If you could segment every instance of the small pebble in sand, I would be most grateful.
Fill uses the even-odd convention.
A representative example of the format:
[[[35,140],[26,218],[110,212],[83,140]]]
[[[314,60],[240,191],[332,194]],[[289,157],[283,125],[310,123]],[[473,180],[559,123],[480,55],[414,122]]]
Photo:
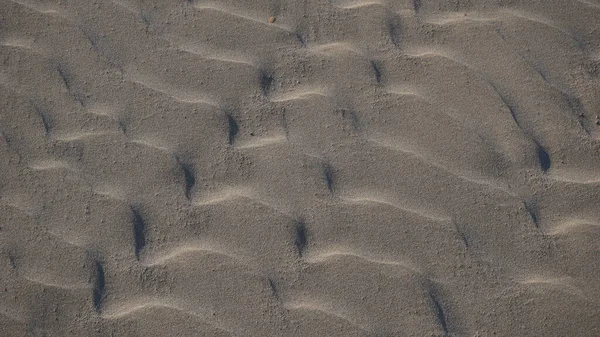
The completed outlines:
[[[276,21],[276,17],[272,16],[268,18],[268,23],[274,23]]]

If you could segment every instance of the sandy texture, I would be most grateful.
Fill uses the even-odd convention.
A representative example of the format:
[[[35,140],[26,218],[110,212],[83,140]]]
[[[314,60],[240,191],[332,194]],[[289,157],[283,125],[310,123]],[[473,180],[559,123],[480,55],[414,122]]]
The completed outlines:
[[[226,0],[209,2],[174,0],[0,0],[0,336],[600,336],[600,12],[600,0]]]

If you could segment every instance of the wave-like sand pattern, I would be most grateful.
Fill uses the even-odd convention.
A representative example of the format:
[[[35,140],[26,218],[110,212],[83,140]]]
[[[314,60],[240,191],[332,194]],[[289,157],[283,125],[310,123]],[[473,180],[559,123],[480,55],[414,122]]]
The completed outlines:
[[[595,8],[595,9],[600,10],[600,3],[598,3],[588,0],[576,0],[581,3],[589,6]]]
[[[132,138],[131,143],[147,147],[161,151],[167,153],[172,153],[173,149],[169,146],[165,146],[164,142],[160,140],[154,139],[148,137],[144,137],[144,138],[133,139]]]
[[[268,137],[259,137],[261,138],[256,137],[250,141],[246,141],[241,144],[236,145],[236,149],[249,149],[266,147],[284,143],[287,142],[287,138],[285,134],[281,134],[283,135],[279,135]]]
[[[35,51],[34,46],[34,40],[33,38],[25,37],[9,37],[11,36],[0,39],[0,46],[19,48],[26,49],[24,50],[36,52]]]
[[[290,27],[276,22],[274,23],[269,23],[267,19],[268,19],[268,15],[261,16],[257,13],[253,13],[248,9],[240,9],[224,5],[223,3],[217,2],[211,2],[204,1],[194,4],[195,8],[200,11],[214,11],[219,12],[236,17],[249,21],[255,24],[258,23],[270,27],[279,29],[290,32],[292,31]]]
[[[384,3],[380,1],[360,0],[356,0],[358,1],[351,1],[335,2],[335,6],[339,8],[348,9],[354,9],[372,6],[380,6],[384,5]]]
[[[363,191],[355,194],[354,196],[341,196],[341,199],[348,202],[359,205],[383,205],[388,206],[403,212],[407,212],[430,220],[443,222],[447,222],[451,221],[451,218],[441,213],[434,210],[407,206],[400,203],[389,200],[377,194],[380,193],[371,193]]]
[[[126,303],[118,305],[114,305],[111,307],[105,308],[102,313],[102,317],[109,320],[120,319],[127,316],[133,315],[140,311],[156,308],[162,308],[182,312],[199,317],[204,317],[203,315],[191,312],[184,309],[174,301],[170,301],[166,299],[138,299],[136,300],[131,300]]]
[[[600,227],[600,222],[587,221],[582,219],[573,219],[571,220],[567,220],[553,226],[548,232],[549,235],[556,235],[554,236],[563,235],[567,235],[570,233],[580,231],[585,231],[585,229]]]
[[[459,24],[467,22],[488,23],[493,23],[501,21],[497,16],[493,16],[479,15],[471,13],[463,12],[459,12],[455,13],[446,13],[428,16],[425,20],[427,23],[441,26]]]
[[[29,9],[44,15],[55,16],[63,18],[68,18],[68,14],[62,9],[51,5],[47,3],[41,3],[37,1],[25,0],[7,0],[25,7]]]
[[[587,301],[591,301],[591,299],[587,297],[584,291],[572,284],[572,279],[568,277],[556,278],[545,277],[537,276],[532,276],[519,281],[519,283],[525,285],[533,287],[537,287],[548,288],[560,291],[580,298]]]
[[[600,172],[576,170],[571,170],[567,171],[563,170],[558,171],[554,169],[549,176],[550,179],[563,182],[578,184],[600,184]]]
[[[274,204],[274,203],[264,200],[257,195],[252,188],[245,186],[239,186],[237,187],[226,187],[216,191],[203,197],[199,197],[194,203],[195,206],[205,206],[223,204],[231,201],[242,200],[248,200],[248,202],[254,202],[281,214],[291,217],[291,212]]]
[[[445,163],[436,161],[433,155],[429,155],[418,149],[414,149],[406,145],[388,141],[384,138],[378,137],[377,139],[371,138],[370,141],[376,145],[380,146],[404,153],[413,156],[426,163],[444,171],[451,175],[471,183],[485,186],[497,190],[499,190],[511,196],[516,196],[508,187],[490,179],[474,176],[474,173],[470,172],[461,172],[448,166]]]
[[[59,283],[47,278],[45,278],[41,275],[37,273],[33,275],[24,275],[23,278],[28,281],[37,284],[47,287],[57,288],[67,290],[71,290],[92,289],[91,285],[87,283],[79,283],[69,284]]]
[[[340,248],[333,249],[304,257],[304,261],[308,263],[325,263],[329,261],[333,261],[339,259],[356,259],[378,265],[398,267],[405,269],[417,274],[421,273],[417,266],[409,262],[386,259],[376,257],[372,257],[366,254],[362,254],[351,249],[345,249],[340,247]]]
[[[138,317],[143,321],[145,315],[150,312],[154,311],[158,311],[168,316],[172,313],[176,316],[184,315],[193,317],[196,320],[228,335],[235,336],[239,334],[234,328],[228,327],[222,322],[214,318],[212,311],[198,307],[191,308],[177,300],[166,298],[138,298],[126,301],[125,303],[114,304],[104,309],[101,314],[102,319],[113,321],[118,320],[130,319]]]
[[[499,1],[385,0],[272,1],[202,0],[160,1],[116,0],[99,1],[0,0],[0,98],[0,334],[8,336],[200,336],[600,336],[598,271],[600,124],[600,3],[596,0]]]
[[[312,86],[297,88],[292,91],[284,92],[274,95],[271,99],[272,102],[284,102],[296,100],[309,99],[316,97],[329,97],[330,95],[329,91],[326,87],[316,86]]]
[[[354,327],[358,328],[363,331],[367,332],[371,332],[371,329],[358,323],[353,319],[346,313],[333,306],[327,305],[318,301],[302,300],[304,301],[296,301],[285,303],[285,307],[289,310],[300,310],[313,311],[330,318],[337,319],[347,323]]]
[[[246,257],[235,254],[224,248],[219,245],[210,244],[208,243],[199,242],[197,243],[189,243],[175,247],[163,254],[144,258],[142,263],[147,266],[152,266],[163,265],[175,260],[181,259],[188,255],[200,255],[200,256],[213,254],[226,257],[237,262],[241,265],[247,265],[252,263],[251,260]]]
[[[36,161],[29,164],[29,167],[34,170],[38,170],[42,171],[49,170],[72,169],[67,162],[59,160],[55,160],[49,159],[51,160],[46,160]]]
[[[407,85],[391,85],[393,86],[389,86],[387,92],[393,95],[404,96],[415,97],[429,103],[430,102],[428,98],[416,88],[413,88]]]
[[[508,15],[516,17],[525,20],[533,22],[540,24],[557,31],[576,41],[578,40],[569,32],[557,26],[554,22],[549,19],[536,15],[532,13],[518,10],[505,10],[501,13]]]
[[[211,106],[220,106],[217,102],[213,100],[206,95],[199,93],[193,93],[181,90],[172,85],[166,83],[161,80],[145,75],[127,72],[126,77],[128,80],[149,89],[160,93],[166,95],[176,101],[189,104],[205,104]]]
[[[253,57],[234,51],[211,47],[207,45],[200,45],[185,41],[175,36],[170,36],[166,38],[175,48],[210,60],[214,60],[229,63],[245,65],[255,68],[257,68],[257,62]]]
[[[341,54],[348,53],[364,58],[365,56],[364,52],[355,45],[351,43],[347,42],[331,42],[333,43],[328,43],[317,45],[311,45],[309,50],[315,52],[333,56]]]
[[[108,136],[120,135],[121,133],[117,131],[112,132],[94,131],[90,131],[86,132],[62,133],[58,133],[52,134],[52,138],[58,141],[67,142],[71,142],[75,141],[88,139],[92,138]]]

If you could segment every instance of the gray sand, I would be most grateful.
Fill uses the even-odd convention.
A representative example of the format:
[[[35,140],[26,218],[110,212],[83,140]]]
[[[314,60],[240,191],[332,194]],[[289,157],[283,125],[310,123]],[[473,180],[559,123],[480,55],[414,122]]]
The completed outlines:
[[[600,336],[600,0],[253,0],[193,1],[175,0],[0,0],[0,336],[567,336]]]

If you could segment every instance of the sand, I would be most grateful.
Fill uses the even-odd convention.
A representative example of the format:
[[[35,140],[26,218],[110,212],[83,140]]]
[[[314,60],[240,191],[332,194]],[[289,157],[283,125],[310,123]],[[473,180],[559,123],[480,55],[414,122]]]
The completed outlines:
[[[0,0],[0,336],[600,336],[600,0],[256,0],[252,1],[66,0]]]

